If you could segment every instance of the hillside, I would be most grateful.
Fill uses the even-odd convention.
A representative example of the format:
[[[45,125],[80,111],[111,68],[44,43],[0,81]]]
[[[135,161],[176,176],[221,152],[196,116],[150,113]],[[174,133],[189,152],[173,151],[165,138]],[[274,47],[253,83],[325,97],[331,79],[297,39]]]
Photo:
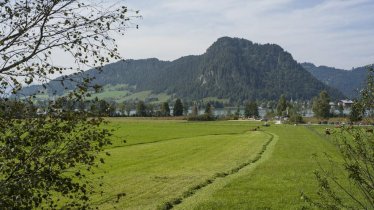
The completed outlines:
[[[351,70],[347,70],[337,69],[332,67],[322,66],[318,66],[318,67],[311,63],[302,63],[301,65],[315,77],[319,80],[326,84],[339,90],[345,95],[350,98],[356,98],[358,95],[358,91],[362,88],[365,83],[365,80],[367,76],[368,70],[367,72],[367,67],[363,67],[355,68]]]
[[[324,84],[315,78],[292,58],[291,54],[283,50],[280,46],[273,44],[260,45],[244,39],[224,37],[219,39],[202,55],[182,57],[171,62],[155,59],[131,60],[121,61],[105,66],[103,72],[99,74],[96,70],[90,70],[85,73],[96,78],[94,82],[100,85],[113,85],[126,84],[133,93],[144,91],[150,91],[154,94],[165,94],[191,100],[213,97],[220,99],[226,99],[232,102],[241,102],[246,100],[263,99],[277,99],[281,94],[285,94],[288,98],[299,99],[310,99],[315,96],[322,90],[327,90],[333,98],[340,98],[344,97],[341,92]],[[56,92],[63,95],[63,89],[59,82],[51,82],[49,92]],[[74,88],[72,84],[66,83],[68,88]]]

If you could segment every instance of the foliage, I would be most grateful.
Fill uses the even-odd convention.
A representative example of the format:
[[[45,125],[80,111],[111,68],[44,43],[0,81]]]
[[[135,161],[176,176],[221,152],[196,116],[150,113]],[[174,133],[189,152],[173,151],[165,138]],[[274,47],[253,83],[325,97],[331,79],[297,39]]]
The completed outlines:
[[[213,116],[213,112],[212,107],[210,103],[207,103],[205,109],[204,113],[208,118],[212,118]]]
[[[42,80],[47,81],[50,74],[61,73],[70,70],[80,70],[81,66],[99,67],[107,63],[112,59],[118,59],[120,58],[115,41],[111,36],[111,32],[118,32],[123,33],[126,28],[128,28],[129,10],[125,7],[104,8],[92,2],[84,2],[77,0],[63,1],[59,0],[53,1],[43,1],[39,0],[27,1],[21,1],[8,0],[0,2],[1,18],[0,45],[0,60],[2,64],[0,71],[1,91],[2,95],[11,86],[14,93],[22,88],[22,81],[26,84],[30,84],[35,80]],[[66,54],[64,55],[70,55],[79,66],[75,67],[68,67],[53,65],[53,56],[57,56],[57,48]],[[71,77],[68,79],[78,79],[82,82],[81,78]]]
[[[182,104],[183,104],[183,113],[186,117],[188,115],[189,109],[189,105],[188,101],[184,100]]]
[[[295,124],[304,123],[304,121],[301,115],[301,114],[298,113],[295,109],[291,109],[289,112],[289,117],[288,121],[291,123]]]
[[[83,113],[66,111],[59,114],[57,109],[50,111],[48,115],[35,117],[33,109],[23,109],[23,120],[14,115],[20,111],[19,107],[11,106],[3,101],[1,109],[6,111],[7,115],[1,114],[0,119],[0,184],[1,188],[0,195],[0,208],[15,208],[19,209],[42,208],[53,209],[60,208],[61,202],[58,197],[64,198],[64,208],[87,208],[90,204],[90,196],[95,193],[93,184],[85,175],[100,163],[96,158],[98,153],[102,151],[104,146],[110,143],[109,137],[111,133],[106,129],[99,129],[98,125],[102,124],[102,119],[90,119]]]
[[[118,104],[118,108],[122,115],[124,116],[126,115],[126,111],[127,112],[127,116],[129,116],[129,111],[128,113],[127,111],[127,107],[130,105],[126,102],[123,102]]]
[[[180,99],[177,99],[175,102],[173,110],[173,115],[176,116],[182,116],[183,114],[183,105]]]
[[[355,101],[352,105],[350,114],[349,115],[349,119],[352,123],[353,122],[361,121],[363,117],[363,108],[360,102],[359,101]]]
[[[245,112],[244,113],[245,117],[259,117],[258,105],[256,105],[258,104],[254,101],[251,102],[246,104],[245,108]]]
[[[327,119],[330,117],[330,107],[329,102],[330,104],[330,98],[327,92],[326,91],[322,91],[319,95],[320,96],[313,99],[313,104],[312,109],[316,117],[320,118]]]
[[[83,74],[83,67],[101,70],[102,66],[112,61],[120,58],[115,39],[112,38],[113,32],[123,34],[126,28],[131,27],[130,18],[137,16],[137,12],[133,12],[122,6],[114,5],[108,9],[92,1],[68,0],[60,0],[47,1],[41,0],[6,0],[0,2],[0,96],[6,98],[11,91],[12,97],[23,96],[20,90],[24,84],[28,85],[36,81],[44,83],[28,96],[32,96],[43,89],[58,84],[62,87],[70,90],[63,98],[48,102],[44,114],[36,115],[32,99],[13,103],[18,104],[27,103],[21,106],[9,106],[8,102],[1,101],[3,109],[0,113],[0,209],[26,209],[39,208],[54,209],[61,208],[86,209],[91,207],[91,197],[94,192],[93,180],[86,177],[98,163],[104,163],[103,159],[97,156],[109,142],[110,131],[101,127],[103,120],[99,118],[88,118],[88,114],[84,112],[83,100],[90,95],[88,89],[99,90],[98,86],[91,83],[93,78],[88,75]],[[70,57],[72,66],[59,66],[54,61],[62,54]],[[69,76],[62,76],[49,83],[51,75],[74,73]],[[112,109],[102,102],[97,108],[111,113]],[[73,110],[74,104],[80,104],[80,110]],[[72,86],[66,86],[68,82]]]
[[[342,103],[339,103],[338,106],[339,116],[342,117],[344,116],[344,108]]]
[[[198,115],[198,108],[197,104],[194,104],[192,107],[192,111],[191,116],[195,116],[194,117]]]
[[[148,116],[147,115],[147,108],[144,102],[143,101],[139,101],[137,104],[136,108],[136,112],[137,116],[144,117]]]
[[[337,167],[338,163],[333,162],[332,169],[329,170],[321,166],[315,173],[319,186],[318,194],[320,199],[312,199],[308,196],[303,196],[311,205],[325,209],[373,209],[374,207],[374,149],[374,140],[373,127],[343,127],[337,130],[334,135],[334,142],[340,153],[344,161],[342,165],[347,175],[343,181],[336,178],[335,174],[330,171]],[[372,100],[373,89],[371,76],[368,76],[367,85],[361,92],[361,96],[358,101],[354,105],[360,106],[357,110],[369,110],[373,107]],[[349,186],[345,185],[345,182],[350,182]],[[353,110],[357,109],[352,107]]]
[[[275,117],[276,115],[273,109],[270,109],[269,111],[268,109],[264,117],[267,119],[271,119]]]
[[[205,109],[204,113],[203,115],[199,115],[198,116],[197,107],[196,105],[193,106],[193,110],[192,114],[188,116],[187,120],[190,121],[211,121],[216,120],[216,119],[213,114],[213,108],[210,103],[207,103]],[[194,110],[195,109],[197,110]]]
[[[284,95],[281,95],[278,102],[276,109],[277,109],[277,115],[280,116],[285,116],[285,112],[287,109],[287,103],[286,99]]]
[[[161,112],[162,116],[170,116],[170,111],[169,104],[168,102],[164,102],[161,107]]]
[[[320,199],[312,199],[308,196],[304,196],[305,200],[312,205],[322,209],[370,209],[374,208],[374,183],[373,179],[374,171],[374,136],[372,132],[367,132],[367,130],[363,128],[355,128],[347,127],[339,130],[335,133],[335,137],[334,141],[340,152],[343,158],[343,168],[347,174],[346,179],[339,180],[332,171],[320,166],[320,169],[315,171],[315,175],[319,185],[318,194]],[[332,161],[332,168],[335,168],[340,164]],[[344,180],[349,181],[350,185],[349,187],[345,184]]]
[[[238,105],[236,110],[234,114],[235,118],[237,118],[237,120],[240,116],[240,105]]]
[[[361,120],[366,116],[368,116],[368,120],[372,123],[374,122],[373,117],[374,119],[374,71],[372,67],[370,67],[367,72],[367,76],[366,83],[365,87],[360,91],[360,97],[358,101],[355,101],[353,105],[352,104],[352,109],[349,117],[352,122],[360,121]]]
[[[372,120],[374,117],[374,71],[373,67],[370,67],[368,70],[367,81],[366,79],[366,84],[365,88],[361,90],[360,95],[360,100],[365,112],[367,112],[369,118],[370,117]]]
[[[192,115],[188,116],[187,120],[190,121],[213,121],[217,119],[215,117],[204,113],[205,114],[194,116]]]

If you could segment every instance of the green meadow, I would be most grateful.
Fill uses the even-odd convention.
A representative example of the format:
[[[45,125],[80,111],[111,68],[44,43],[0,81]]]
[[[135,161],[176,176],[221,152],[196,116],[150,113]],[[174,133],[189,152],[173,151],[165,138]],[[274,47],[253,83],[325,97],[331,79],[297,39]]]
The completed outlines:
[[[156,120],[115,118],[109,120],[108,128],[114,129],[113,144],[106,149],[112,155],[106,158],[106,163],[101,168],[97,175],[104,175],[104,195],[94,197],[96,205],[101,209],[170,209],[299,209],[306,205],[301,198],[301,192],[313,195],[316,191],[317,184],[312,171],[318,168],[316,161],[312,158],[313,154],[321,155],[326,152],[334,159],[340,161],[336,149],[324,134],[324,127],[315,127],[284,125],[272,125],[268,127],[263,127],[260,122],[240,121],[190,122],[179,120]],[[127,194],[116,203],[116,196],[122,193]],[[327,164],[322,157],[321,164]]]

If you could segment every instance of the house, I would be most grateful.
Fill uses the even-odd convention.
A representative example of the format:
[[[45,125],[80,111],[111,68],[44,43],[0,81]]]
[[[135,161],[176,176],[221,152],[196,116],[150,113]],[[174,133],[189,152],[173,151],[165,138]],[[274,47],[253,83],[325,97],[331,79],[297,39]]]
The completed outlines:
[[[342,104],[344,108],[350,108],[354,102],[351,100],[340,100],[339,103],[339,105]]]

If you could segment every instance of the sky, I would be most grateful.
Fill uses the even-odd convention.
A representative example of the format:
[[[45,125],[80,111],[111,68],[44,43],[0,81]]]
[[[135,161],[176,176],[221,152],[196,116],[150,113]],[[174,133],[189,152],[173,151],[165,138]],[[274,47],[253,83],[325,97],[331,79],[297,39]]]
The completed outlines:
[[[134,10],[140,10],[141,18],[132,20],[132,24],[139,24],[139,29],[129,28],[125,35],[117,38],[121,55],[126,59],[133,59],[156,58],[163,60],[174,60],[187,55],[196,55],[203,54],[210,45],[220,37],[225,36],[244,38],[260,44],[271,43],[278,44],[285,50],[291,53],[297,62],[311,62],[317,65],[324,65],[344,69],[348,69],[374,63],[374,0],[120,0],[119,2]]]

